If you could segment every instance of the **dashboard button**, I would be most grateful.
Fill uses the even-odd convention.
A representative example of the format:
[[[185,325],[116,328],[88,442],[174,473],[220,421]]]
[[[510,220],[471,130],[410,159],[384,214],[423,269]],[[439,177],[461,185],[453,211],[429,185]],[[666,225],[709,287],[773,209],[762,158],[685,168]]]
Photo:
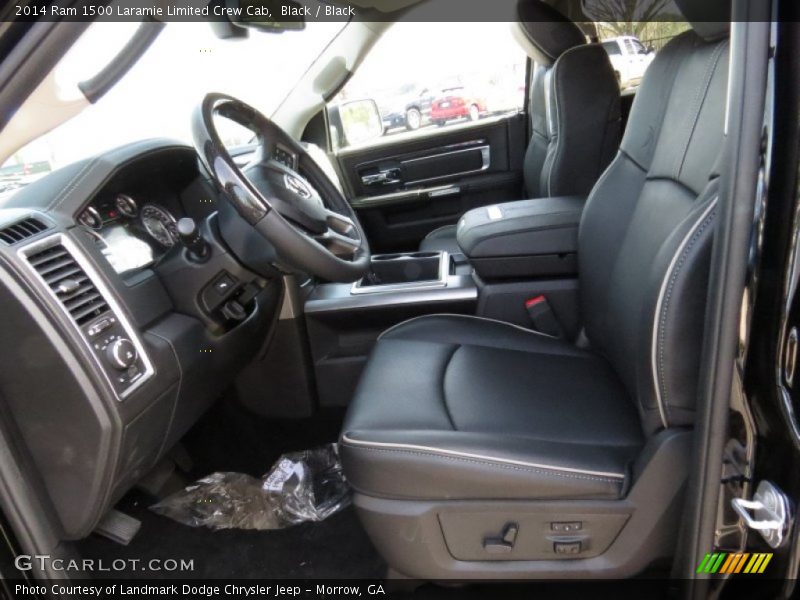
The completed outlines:
[[[132,341],[126,338],[119,338],[110,343],[106,349],[106,356],[108,361],[115,369],[122,370],[126,370],[135,364],[138,357],[137,351]]]
[[[104,331],[109,328],[115,323],[115,319],[108,317],[104,317],[96,322],[86,330],[89,336],[93,337]]]
[[[236,282],[234,278],[228,274],[225,273],[215,281],[213,285],[214,289],[220,297],[224,297],[228,295],[232,290],[235,286]]]

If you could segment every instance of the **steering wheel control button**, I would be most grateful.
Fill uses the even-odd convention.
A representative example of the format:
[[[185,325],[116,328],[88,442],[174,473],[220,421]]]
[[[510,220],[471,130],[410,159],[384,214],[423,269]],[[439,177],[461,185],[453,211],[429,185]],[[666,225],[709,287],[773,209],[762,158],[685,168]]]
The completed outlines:
[[[106,357],[108,361],[115,369],[122,370],[127,370],[135,365],[138,357],[137,351],[132,341],[126,338],[118,338],[110,343],[106,349]]]

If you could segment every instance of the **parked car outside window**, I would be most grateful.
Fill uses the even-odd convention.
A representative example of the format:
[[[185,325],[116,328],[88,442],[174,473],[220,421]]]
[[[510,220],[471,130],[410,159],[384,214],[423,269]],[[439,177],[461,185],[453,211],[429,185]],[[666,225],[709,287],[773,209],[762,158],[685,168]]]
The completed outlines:
[[[329,105],[338,109],[355,100],[373,99],[378,107],[383,133],[374,139],[365,141],[358,135],[333,136],[340,148],[356,143],[360,146],[385,142],[387,137],[400,142],[404,137],[422,136],[436,133],[440,127],[468,127],[483,120],[515,114],[523,110],[525,97],[526,56],[509,32],[508,23],[451,23],[444,29],[434,22],[397,22],[379,41],[344,88]],[[343,126],[347,130],[348,120],[346,111],[339,111]]]
[[[430,113],[432,122],[442,127],[449,121],[457,119],[467,119],[475,122],[487,113],[485,101],[474,94],[467,91],[463,86],[443,89],[432,103]]]
[[[644,46],[639,39],[632,36],[621,36],[603,42],[602,46],[608,53],[618,81],[622,89],[639,85],[647,69],[655,56],[655,51]]]

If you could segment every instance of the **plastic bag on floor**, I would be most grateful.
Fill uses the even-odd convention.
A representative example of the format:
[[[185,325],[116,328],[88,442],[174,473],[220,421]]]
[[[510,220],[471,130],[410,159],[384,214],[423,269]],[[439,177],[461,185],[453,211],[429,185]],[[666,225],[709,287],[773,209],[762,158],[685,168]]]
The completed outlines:
[[[193,527],[206,526],[216,529],[230,528],[264,530],[284,528],[298,523],[322,521],[350,504],[351,492],[343,474],[336,444],[330,444],[316,449],[284,454],[261,480],[242,473],[224,472],[213,473],[150,507],[156,513]]]

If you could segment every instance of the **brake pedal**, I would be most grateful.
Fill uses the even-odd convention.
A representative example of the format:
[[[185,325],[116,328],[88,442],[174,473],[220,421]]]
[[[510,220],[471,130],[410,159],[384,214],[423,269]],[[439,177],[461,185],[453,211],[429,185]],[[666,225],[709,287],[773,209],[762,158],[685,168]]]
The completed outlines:
[[[104,516],[95,528],[94,532],[115,542],[126,546],[132,541],[138,532],[141,526],[141,521],[118,510],[112,508]]]

